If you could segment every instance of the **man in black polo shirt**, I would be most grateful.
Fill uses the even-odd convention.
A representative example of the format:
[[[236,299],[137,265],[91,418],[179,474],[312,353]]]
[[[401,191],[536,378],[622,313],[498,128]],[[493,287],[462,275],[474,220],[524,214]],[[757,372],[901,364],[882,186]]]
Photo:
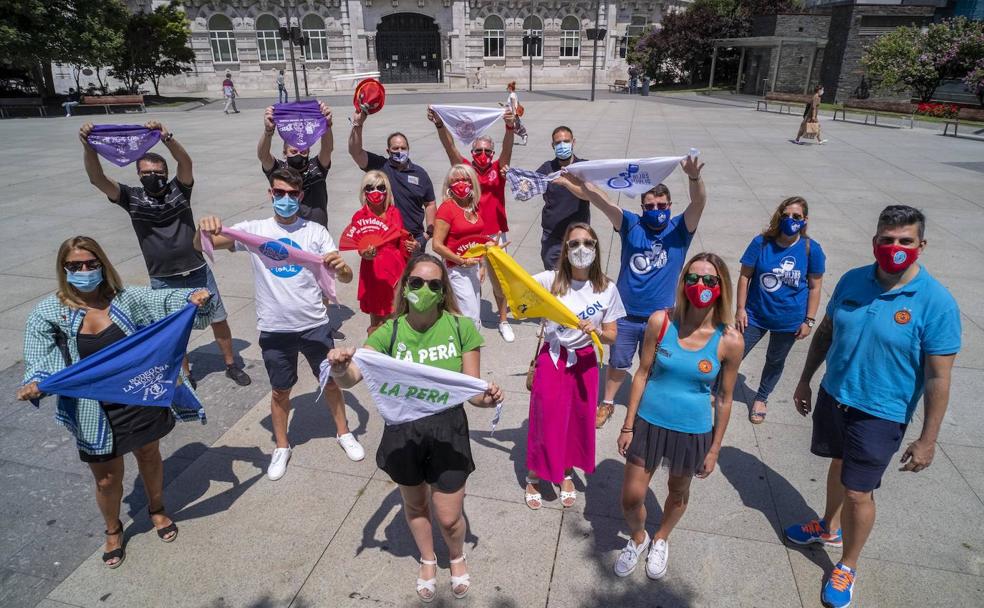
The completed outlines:
[[[578,198],[563,186],[551,183],[543,195],[544,203],[541,219],[542,234],[541,241],[541,257],[545,270],[555,270],[562,248],[562,240],[568,226],[573,223],[581,222],[590,224],[590,202]],[[558,171],[574,162],[586,160],[575,156],[573,151],[575,139],[570,128],[565,126],[559,126],[552,132],[552,144],[555,154],[555,158],[542,164],[536,171],[542,174],[548,174]]]
[[[320,147],[318,153],[312,160],[309,149],[297,149],[284,142],[283,149],[284,159],[275,159],[271,153],[272,138],[276,129],[273,119],[273,106],[267,107],[264,114],[264,130],[257,147],[257,155],[264,173],[268,179],[275,170],[289,167],[301,173],[303,180],[303,196],[300,202],[299,214],[302,218],[327,227],[327,193],[325,179],[330,168],[333,149],[332,120],[332,112],[326,104],[319,102],[320,109],[327,121],[327,128],[320,140]]]
[[[405,229],[416,239],[422,249],[425,245],[427,240],[432,234],[436,209],[434,188],[430,177],[423,168],[411,162],[409,158],[409,144],[406,136],[398,132],[391,134],[387,139],[387,157],[368,152],[363,147],[362,127],[367,115],[357,111],[352,120],[352,128],[348,144],[350,156],[363,171],[380,170],[386,174],[393,189],[394,201],[402,217]]]
[[[176,178],[169,180],[166,160],[158,154],[147,153],[135,162],[141,186],[130,186],[116,182],[105,174],[98,156],[86,139],[94,126],[88,122],[81,127],[79,136],[83,144],[85,168],[91,183],[111,200],[129,213],[150,277],[152,289],[206,287],[213,295],[215,302],[212,329],[226,364],[226,375],[242,387],[251,383],[250,377],[235,364],[231,332],[215,280],[202,255],[193,245],[196,227],[190,202],[193,184],[192,160],[185,149],[159,121],[149,121],[144,127],[161,131],[161,140],[177,162]],[[191,380],[186,357],[185,370]]]

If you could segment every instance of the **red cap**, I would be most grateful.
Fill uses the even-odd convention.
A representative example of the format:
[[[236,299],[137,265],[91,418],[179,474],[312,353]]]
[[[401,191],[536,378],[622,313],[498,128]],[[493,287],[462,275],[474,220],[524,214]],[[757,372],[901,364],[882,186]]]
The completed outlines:
[[[366,79],[359,82],[356,88],[353,100],[353,104],[356,110],[364,112],[368,114],[373,114],[379,111],[383,108],[385,100],[385,90],[382,84],[378,80],[372,79]]]

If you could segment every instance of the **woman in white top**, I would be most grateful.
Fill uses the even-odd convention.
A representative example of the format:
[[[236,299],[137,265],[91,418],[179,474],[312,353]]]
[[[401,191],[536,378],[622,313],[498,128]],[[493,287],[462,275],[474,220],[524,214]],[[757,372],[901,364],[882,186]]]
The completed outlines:
[[[595,420],[598,392],[598,357],[589,334],[596,330],[602,343],[613,344],[617,333],[616,321],[626,314],[615,284],[602,273],[597,234],[587,223],[572,223],[566,231],[557,270],[537,274],[534,278],[580,318],[579,328],[565,328],[548,321],[544,328],[544,342],[537,356],[530,403],[527,460],[528,475],[525,499],[527,506],[535,510],[543,505],[538,483],[543,480],[561,485],[560,499],[564,507],[574,506],[577,495],[572,479],[574,466],[592,474],[595,467]]]

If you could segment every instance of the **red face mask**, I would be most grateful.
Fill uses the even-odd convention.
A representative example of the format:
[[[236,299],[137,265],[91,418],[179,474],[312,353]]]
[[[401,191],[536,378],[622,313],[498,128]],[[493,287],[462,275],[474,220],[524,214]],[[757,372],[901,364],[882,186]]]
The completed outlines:
[[[449,189],[453,195],[460,199],[466,199],[472,194],[472,185],[470,181],[458,181],[450,184]]]
[[[386,193],[376,190],[365,193],[365,197],[367,202],[374,205],[379,205],[386,201]]]
[[[705,308],[713,304],[720,295],[720,285],[717,285],[712,288],[706,287],[701,281],[693,285],[689,285],[685,286],[685,295],[693,306],[700,309]]]
[[[885,272],[891,274],[895,274],[903,272],[916,261],[919,255],[919,251],[918,247],[905,247],[895,244],[874,245],[874,256],[880,268]]]
[[[482,167],[487,165],[491,163],[493,156],[492,154],[484,152],[478,152],[472,154],[473,160],[475,164]]]

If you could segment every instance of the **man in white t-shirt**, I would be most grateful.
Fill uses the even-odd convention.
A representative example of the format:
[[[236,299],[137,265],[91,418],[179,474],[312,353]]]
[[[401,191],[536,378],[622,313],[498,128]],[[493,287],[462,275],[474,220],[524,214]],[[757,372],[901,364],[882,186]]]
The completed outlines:
[[[298,378],[297,371],[298,353],[305,355],[314,376],[318,377],[321,363],[334,346],[327,312],[317,280],[311,271],[297,264],[289,264],[268,268],[256,253],[250,252],[255,283],[255,304],[260,334],[259,343],[272,388],[271,417],[276,445],[267,474],[272,481],[284,476],[291,452],[287,434],[291,390]],[[330,233],[321,225],[301,218],[298,213],[300,200],[303,196],[301,175],[293,169],[283,168],[271,172],[269,193],[274,211],[273,218],[236,223],[232,228],[271,239],[276,244],[282,243],[323,256],[324,264],[334,270],[339,281],[347,283],[353,279],[352,270],[343,260]],[[348,429],[342,392],[334,382],[329,382],[324,392],[337,429],[337,440],[351,460],[358,461],[365,457],[364,450]],[[243,244],[220,234],[223,225],[218,217],[205,217],[198,228],[210,234],[215,250],[248,251]],[[196,233],[196,247],[200,248],[200,233]]]

